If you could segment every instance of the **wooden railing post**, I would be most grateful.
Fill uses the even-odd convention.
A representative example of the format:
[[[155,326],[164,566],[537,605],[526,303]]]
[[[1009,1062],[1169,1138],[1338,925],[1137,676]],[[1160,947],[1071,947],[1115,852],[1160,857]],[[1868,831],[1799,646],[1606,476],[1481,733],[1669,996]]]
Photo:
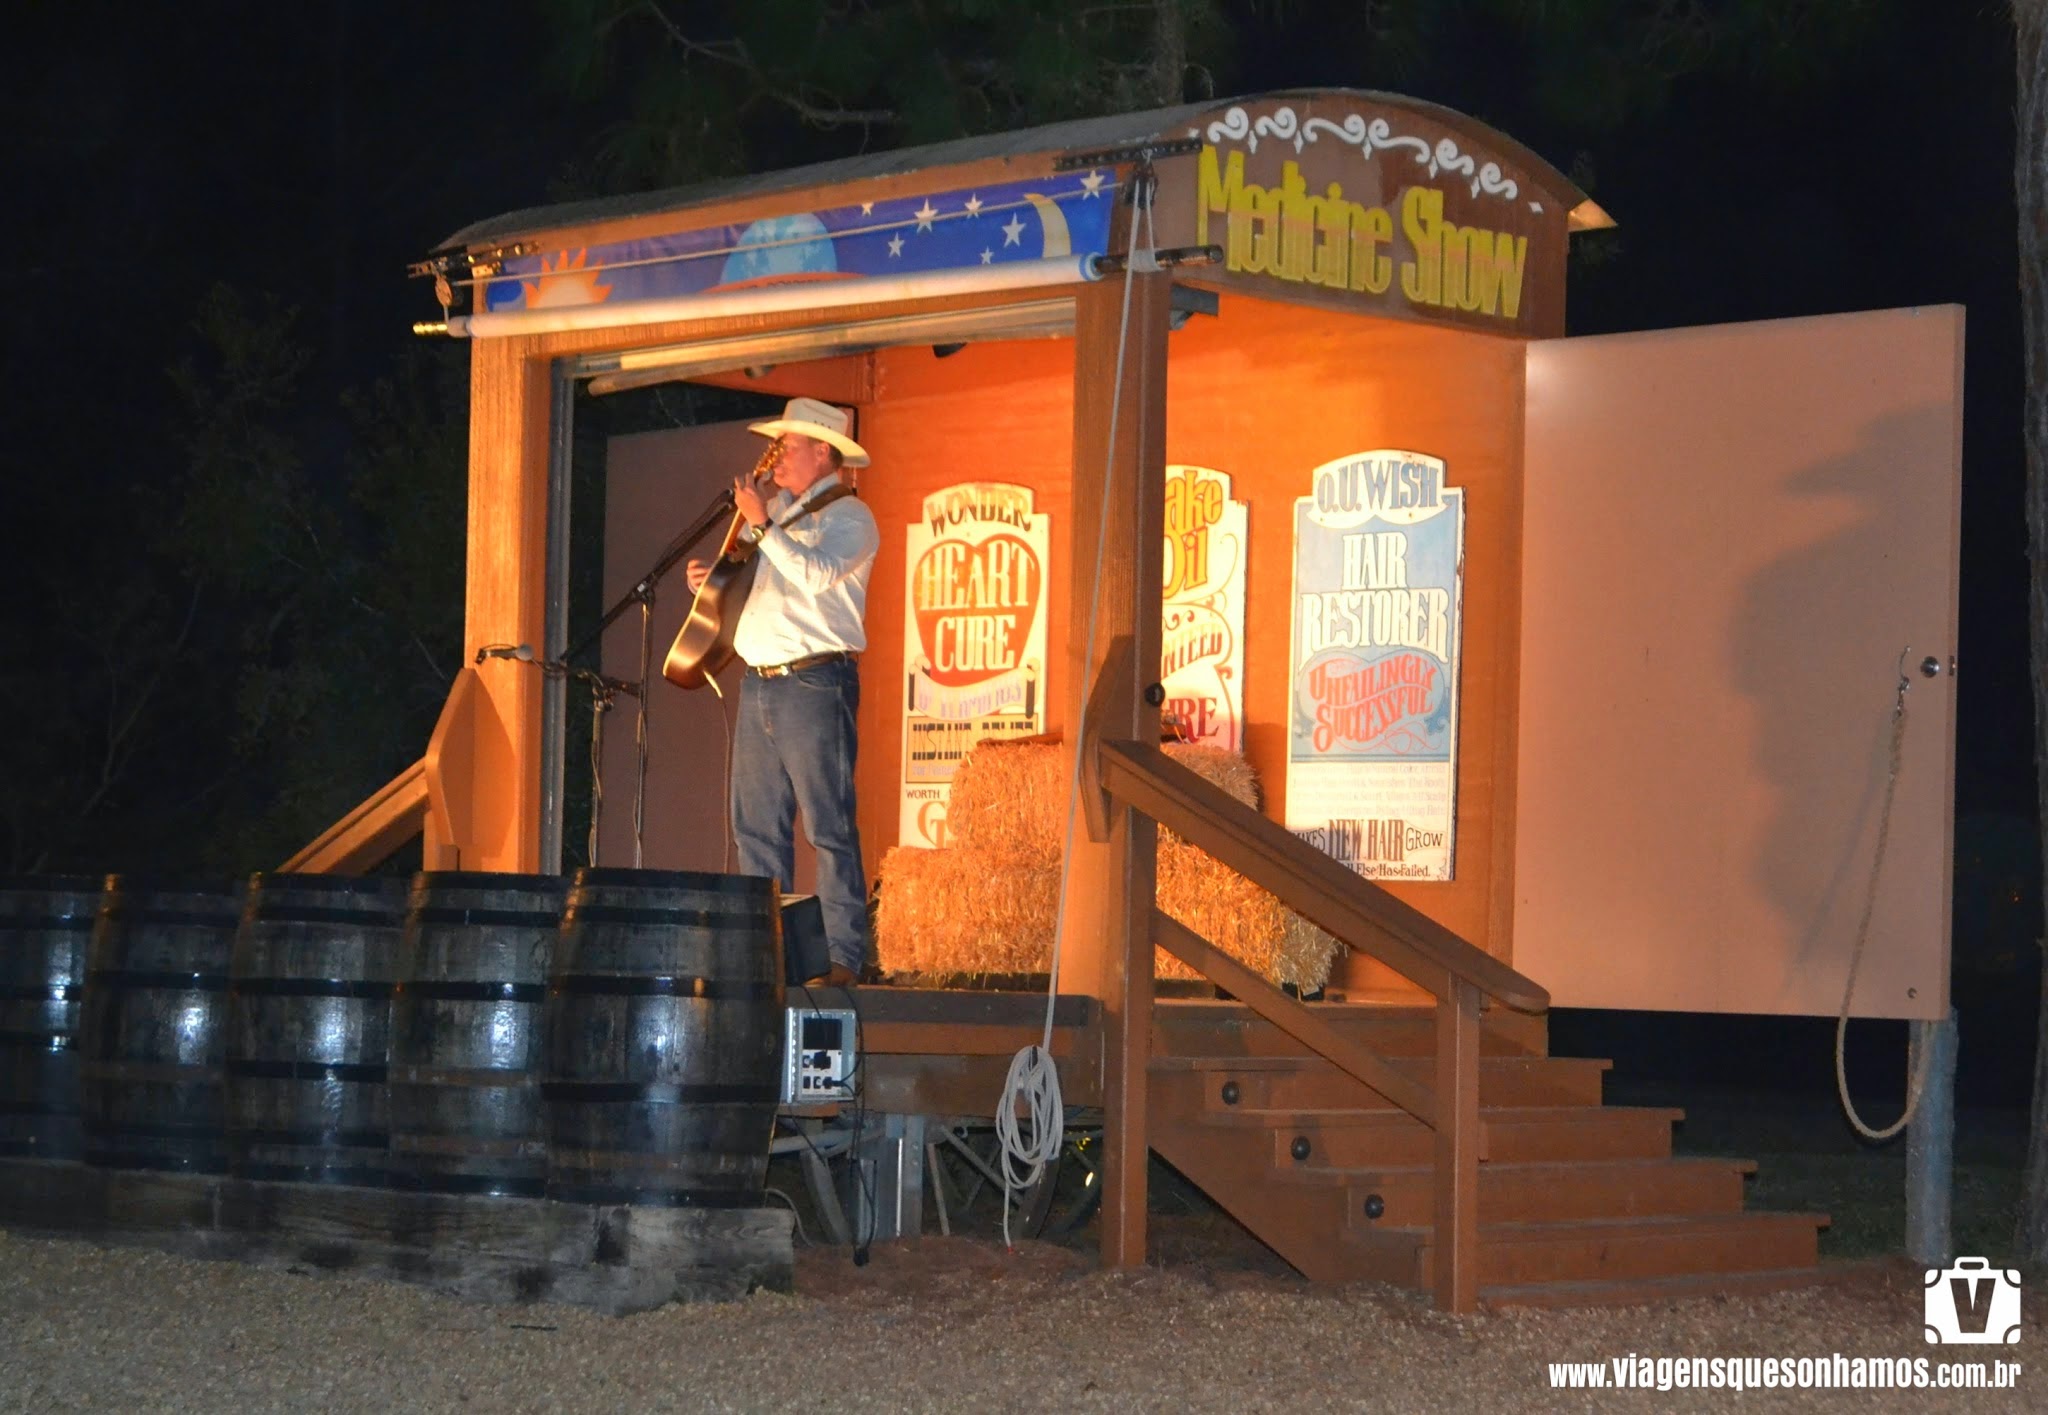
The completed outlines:
[[[1480,992],[1472,983],[1454,979],[1436,1005],[1436,1046],[1434,1206],[1434,1295],[1439,1310],[1466,1314],[1476,1309],[1478,1277],[1478,1165],[1480,1145],[1479,1082]]]
[[[1154,997],[1152,923],[1155,908],[1157,829],[1154,820],[1126,806],[1117,806],[1112,813],[1110,848],[1114,863],[1104,912],[1112,921],[1112,938],[1105,941],[1122,954],[1125,980],[1117,998],[1105,1001],[1108,1054],[1105,1058],[1104,1101],[1108,1128],[1104,1172],[1102,1257],[1106,1267],[1123,1268],[1143,1266],[1147,1250],[1148,1096],[1152,1014]]]

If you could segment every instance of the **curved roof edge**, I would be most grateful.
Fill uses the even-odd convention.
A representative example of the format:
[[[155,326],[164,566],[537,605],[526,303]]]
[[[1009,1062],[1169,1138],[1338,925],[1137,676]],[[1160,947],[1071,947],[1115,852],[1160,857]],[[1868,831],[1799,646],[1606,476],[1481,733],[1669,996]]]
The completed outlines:
[[[1304,88],[1228,97],[1166,108],[1080,119],[914,147],[892,149],[769,172],[707,181],[686,186],[516,210],[467,225],[438,244],[436,251],[492,246],[553,230],[662,214],[736,200],[831,187],[990,160],[1119,147],[1171,136],[1195,118],[1232,106],[1284,98],[1353,98],[1405,109],[1487,132],[1503,154],[1524,165],[1570,204],[1573,231],[1613,225],[1613,221],[1552,164],[1516,140],[1456,109],[1399,94],[1346,88]]]

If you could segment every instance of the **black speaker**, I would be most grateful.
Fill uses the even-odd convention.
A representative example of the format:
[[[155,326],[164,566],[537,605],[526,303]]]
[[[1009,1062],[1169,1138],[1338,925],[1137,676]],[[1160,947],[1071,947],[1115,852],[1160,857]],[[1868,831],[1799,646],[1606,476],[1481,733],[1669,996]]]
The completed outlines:
[[[827,973],[830,963],[821,905],[816,895],[793,895],[784,897],[781,914],[786,984],[800,984]]]

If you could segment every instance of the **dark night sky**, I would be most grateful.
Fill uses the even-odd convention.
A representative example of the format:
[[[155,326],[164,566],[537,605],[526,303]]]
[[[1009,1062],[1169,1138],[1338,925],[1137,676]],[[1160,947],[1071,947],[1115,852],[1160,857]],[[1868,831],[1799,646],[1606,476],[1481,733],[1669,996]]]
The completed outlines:
[[[15,563],[45,565],[67,537],[91,535],[94,502],[164,478],[178,460],[166,368],[183,348],[200,294],[219,279],[297,303],[315,359],[306,384],[308,426],[338,429],[322,402],[388,367],[433,304],[402,268],[467,221],[556,197],[563,175],[592,151],[605,103],[574,104],[547,83],[546,40],[526,6],[423,6],[376,0],[352,4],[135,6],[94,1],[25,7],[1,59],[9,140],[2,155],[17,252],[5,299],[6,502],[0,544]],[[1573,270],[1572,332],[1596,333],[1953,301],[1968,307],[1958,812],[2033,816],[2020,428],[2022,373],[2011,184],[2013,75],[2011,27],[2001,5],[1913,4],[1856,53],[1818,56],[1810,76],[1712,74],[1678,82],[1664,105],[1595,140],[1566,131],[1520,97],[1512,47],[1478,45],[1406,85],[1372,72],[1314,28],[1320,7],[1283,7],[1282,19],[1245,32],[1226,93],[1325,84],[1394,87],[1471,112],[1581,175],[1621,228],[1608,259]],[[51,612],[34,594],[9,597],[13,630]]]

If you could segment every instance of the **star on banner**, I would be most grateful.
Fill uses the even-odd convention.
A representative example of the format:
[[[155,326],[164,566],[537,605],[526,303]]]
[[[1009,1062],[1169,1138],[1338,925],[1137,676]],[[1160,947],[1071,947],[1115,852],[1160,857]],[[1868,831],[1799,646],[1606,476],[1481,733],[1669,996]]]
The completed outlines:
[[[860,203],[860,215],[864,217],[871,216],[873,212],[874,203],[870,201]]]
[[[899,234],[891,237],[887,244],[890,257],[900,257],[904,243],[903,237]]]
[[[971,217],[978,214],[983,205],[981,199],[976,194],[971,196],[964,204],[964,209]]]
[[[1081,185],[1085,198],[1099,197],[1105,179],[1099,171],[1091,170],[1081,181]]]
[[[980,255],[980,263],[984,265],[988,265],[992,263],[993,255],[992,249],[988,248],[984,248]]]
[[[929,231],[938,212],[927,197],[922,206],[911,214],[917,219],[917,231]]]
[[[1017,216],[1013,214],[1012,220],[1001,228],[1005,235],[1005,246],[1021,244],[1021,234],[1025,227],[1025,223]]]

